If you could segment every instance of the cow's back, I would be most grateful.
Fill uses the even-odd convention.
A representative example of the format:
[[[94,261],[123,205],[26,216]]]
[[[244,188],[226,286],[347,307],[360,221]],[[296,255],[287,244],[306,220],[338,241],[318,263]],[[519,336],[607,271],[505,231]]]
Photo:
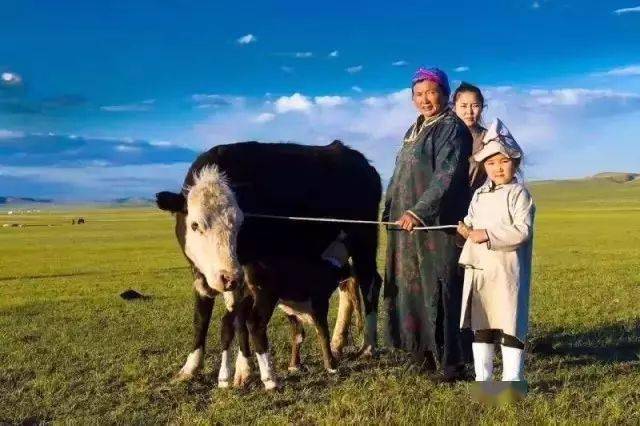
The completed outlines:
[[[207,165],[216,164],[226,175],[244,214],[267,214],[272,215],[376,220],[381,196],[380,176],[363,155],[337,141],[326,146],[309,146],[287,143],[269,143],[247,142],[217,146],[199,156],[191,167],[185,181],[185,189],[192,185],[194,173]],[[311,223],[255,218],[247,216],[240,232],[238,244],[238,255],[242,263],[267,254],[288,254],[318,256],[343,228],[348,231],[349,225]]]

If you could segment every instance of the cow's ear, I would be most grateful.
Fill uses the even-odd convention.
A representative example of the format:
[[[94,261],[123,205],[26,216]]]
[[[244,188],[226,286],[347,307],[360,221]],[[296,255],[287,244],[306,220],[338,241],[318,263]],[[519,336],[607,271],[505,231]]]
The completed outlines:
[[[175,193],[167,191],[163,191],[156,194],[156,204],[161,210],[170,211],[174,213],[187,213],[186,199],[182,193]]]

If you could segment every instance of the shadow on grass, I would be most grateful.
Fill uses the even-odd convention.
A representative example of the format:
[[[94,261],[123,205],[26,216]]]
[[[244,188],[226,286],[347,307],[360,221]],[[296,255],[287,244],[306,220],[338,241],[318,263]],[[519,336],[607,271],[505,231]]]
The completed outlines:
[[[543,357],[562,356],[582,359],[570,360],[575,366],[586,365],[593,362],[602,362],[611,364],[635,361],[640,361],[640,320],[636,320],[635,323],[619,323],[583,332],[572,333],[562,329],[553,330],[531,340],[530,351],[534,355]]]
[[[20,280],[53,279],[51,278],[68,278],[84,276],[102,276],[100,275],[113,276],[128,275],[132,272],[128,270],[117,271],[109,270],[111,271],[100,270],[98,271],[91,271],[67,273],[51,274],[16,275],[0,277],[0,282],[6,282]],[[162,276],[166,273],[178,271],[188,271],[190,267],[184,266],[179,266],[175,267],[157,268],[152,271],[153,274]]]
[[[3,282],[19,280],[45,279],[56,278],[67,278],[71,277],[84,276],[99,275],[104,272],[95,271],[93,272],[80,272],[57,274],[46,274],[13,276],[4,277],[0,277],[0,282]]]
[[[33,416],[29,417],[25,418],[18,421],[12,421],[0,419],[0,426],[9,425],[30,426],[34,426],[48,424],[52,424],[54,419],[41,418]]]

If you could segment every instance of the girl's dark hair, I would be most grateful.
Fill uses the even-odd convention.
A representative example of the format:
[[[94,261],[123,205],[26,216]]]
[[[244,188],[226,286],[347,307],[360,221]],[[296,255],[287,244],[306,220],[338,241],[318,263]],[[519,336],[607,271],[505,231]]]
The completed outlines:
[[[460,94],[466,92],[470,92],[475,94],[478,98],[483,107],[485,107],[484,98],[480,89],[476,86],[466,82],[460,82],[462,83],[458,86],[453,95],[453,103],[455,104],[459,95]]]

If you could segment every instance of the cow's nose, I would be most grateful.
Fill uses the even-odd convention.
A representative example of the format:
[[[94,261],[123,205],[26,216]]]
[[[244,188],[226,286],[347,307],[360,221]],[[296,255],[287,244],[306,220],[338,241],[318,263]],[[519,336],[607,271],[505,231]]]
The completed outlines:
[[[223,285],[225,291],[231,291],[235,290],[238,286],[239,282],[239,277],[236,276],[227,272],[222,272],[220,276],[221,281]]]

